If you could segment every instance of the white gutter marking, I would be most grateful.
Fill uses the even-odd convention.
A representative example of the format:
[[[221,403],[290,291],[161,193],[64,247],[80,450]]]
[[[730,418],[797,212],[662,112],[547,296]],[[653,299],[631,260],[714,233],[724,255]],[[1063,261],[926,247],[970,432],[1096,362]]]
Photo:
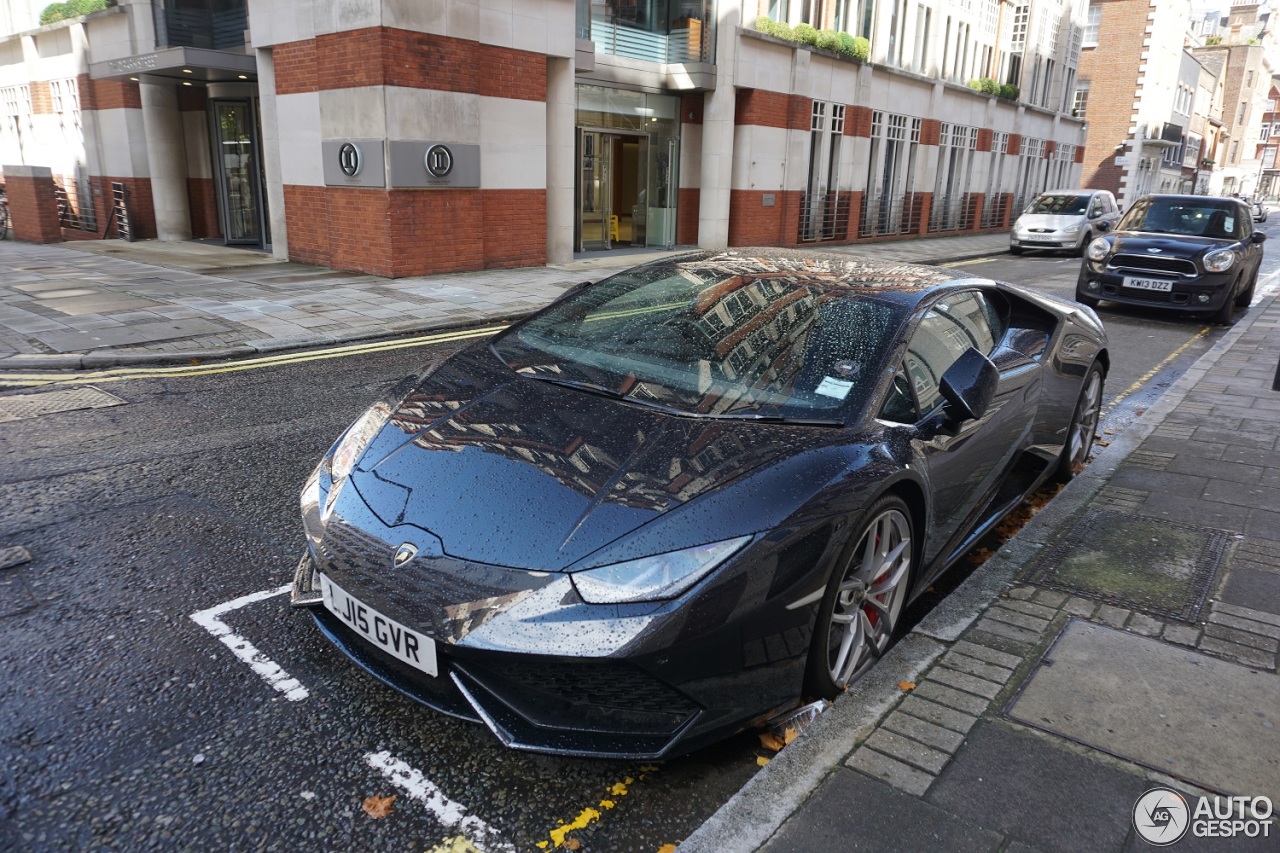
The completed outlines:
[[[408,797],[422,804],[444,827],[446,831],[459,831],[466,835],[469,841],[483,853],[515,850],[514,846],[502,839],[498,833],[478,817],[469,814],[464,806],[447,798],[442,791],[419,771],[385,751],[366,754],[365,759],[369,766],[379,771]]]
[[[253,593],[196,613],[190,614],[190,618],[229,648],[236,657],[247,664],[272,687],[282,693],[291,701],[302,701],[310,695],[308,689],[267,656],[259,651],[246,639],[234,633],[220,617],[227,613],[260,601],[286,593],[292,588],[290,584],[279,588]]]

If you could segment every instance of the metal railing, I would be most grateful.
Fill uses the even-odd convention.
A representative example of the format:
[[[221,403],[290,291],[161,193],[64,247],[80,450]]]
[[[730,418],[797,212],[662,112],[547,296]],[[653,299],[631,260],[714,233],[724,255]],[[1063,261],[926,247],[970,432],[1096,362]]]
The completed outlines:
[[[940,198],[935,197],[930,217],[929,232],[940,232],[972,229],[979,222],[979,214],[976,195],[969,193],[957,193]]]
[[[798,238],[799,242],[812,242],[848,239],[850,214],[850,196],[845,193],[828,192],[816,198],[807,192],[801,198],[801,205]]]
[[[908,193],[899,198],[876,195],[867,198],[863,207],[859,232],[859,236],[864,237],[919,233],[924,199],[921,193]]]
[[[996,193],[991,195],[986,199],[982,215],[981,226],[987,228],[1005,227],[1006,223],[1005,214],[1010,208],[1010,196],[1006,193]]]
[[[684,20],[687,26],[673,29],[668,33],[654,31],[620,20],[596,16],[591,19],[590,37],[599,53],[661,63],[681,63],[706,61],[709,54],[706,34],[709,30],[696,18]]]

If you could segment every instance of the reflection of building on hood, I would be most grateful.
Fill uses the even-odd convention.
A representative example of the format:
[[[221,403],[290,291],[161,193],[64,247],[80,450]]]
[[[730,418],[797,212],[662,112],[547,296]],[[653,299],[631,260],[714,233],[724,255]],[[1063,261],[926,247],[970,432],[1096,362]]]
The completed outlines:
[[[579,430],[562,422],[554,412],[535,423],[520,425],[486,419],[483,403],[472,407],[446,392],[430,394],[418,391],[408,396],[390,421],[413,438],[411,443],[426,450],[462,451],[471,447],[531,464],[563,484],[587,496],[642,509],[663,511],[705,490],[708,482],[723,480],[744,473],[746,469],[724,471],[750,456],[729,424],[710,422],[687,432],[688,444],[680,455],[686,461],[675,461],[662,471],[643,471],[628,466],[646,443],[675,439],[679,431],[658,426],[646,434],[638,431],[632,448],[624,460],[586,441]],[[438,373],[429,380],[432,390],[448,381]]]

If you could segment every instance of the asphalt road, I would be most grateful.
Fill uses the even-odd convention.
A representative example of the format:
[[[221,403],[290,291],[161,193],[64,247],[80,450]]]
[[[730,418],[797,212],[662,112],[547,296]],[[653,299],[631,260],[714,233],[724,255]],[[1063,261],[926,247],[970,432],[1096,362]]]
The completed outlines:
[[[507,751],[483,728],[426,711],[362,673],[328,645],[305,614],[291,611],[282,592],[301,549],[296,494],[316,458],[381,389],[456,343],[184,377],[166,375],[99,384],[124,403],[0,424],[0,546],[23,545],[34,560],[0,577],[0,849],[166,848],[429,849],[465,836],[496,849],[552,849],[569,833],[587,850],[650,851],[683,838],[757,771],[758,742],[750,733],[690,756],[658,765],[552,758]],[[1103,306],[1114,362],[1103,429],[1121,430],[1223,332],[1182,317],[1149,317]],[[962,269],[1070,296],[1079,260],[1031,255],[964,263]],[[374,821],[360,807],[366,796],[399,794],[389,817]],[[1264,275],[1280,266],[1269,258]]]

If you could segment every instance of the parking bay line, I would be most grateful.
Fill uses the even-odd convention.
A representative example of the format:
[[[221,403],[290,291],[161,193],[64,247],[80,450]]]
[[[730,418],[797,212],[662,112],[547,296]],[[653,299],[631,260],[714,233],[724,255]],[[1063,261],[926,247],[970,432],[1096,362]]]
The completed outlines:
[[[290,701],[300,701],[309,697],[309,690],[247,640],[236,633],[221,619],[223,615],[257,602],[287,593],[292,586],[286,585],[279,588],[249,594],[205,610],[190,614],[190,618],[227,646],[237,658],[246,663],[269,685],[283,694]]]
[[[419,771],[385,751],[366,754],[365,761],[369,766],[379,771],[409,798],[422,805],[449,831],[458,831],[463,833],[471,844],[484,853],[504,853],[515,850],[514,846],[504,840],[497,832],[481,819],[469,813],[465,807],[445,796],[442,791]]]

